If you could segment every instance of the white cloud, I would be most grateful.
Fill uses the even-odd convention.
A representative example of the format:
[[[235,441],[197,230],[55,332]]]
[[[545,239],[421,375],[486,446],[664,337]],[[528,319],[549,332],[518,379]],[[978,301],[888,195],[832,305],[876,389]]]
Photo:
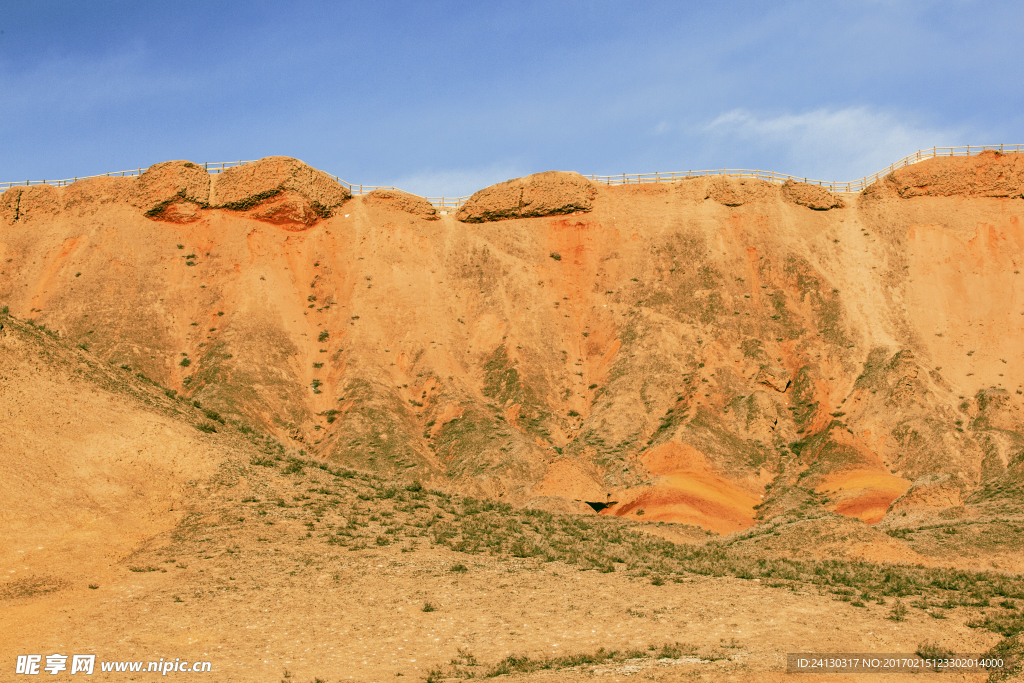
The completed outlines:
[[[899,115],[862,107],[840,109],[818,109],[803,113],[763,117],[742,108],[723,113],[704,128],[718,148],[734,148],[739,145],[753,145],[759,157],[770,156],[789,167],[764,169],[822,180],[849,181],[871,174],[916,151],[934,146],[958,145],[977,142],[966,138],[967,130],[922,126]],[[729,158],[743,158],[733,151]]]

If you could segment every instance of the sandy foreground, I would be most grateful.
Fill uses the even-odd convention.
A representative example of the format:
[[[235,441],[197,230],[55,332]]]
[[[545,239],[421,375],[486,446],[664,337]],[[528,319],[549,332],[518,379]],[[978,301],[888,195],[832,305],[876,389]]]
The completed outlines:
[[[5,574],[17,569],[28,595],[7,598],[0,614],[0,656],[10,671],[17,654],[95,653],[99,660],[210,660],[213,671],[202,679],[224,681],[376,681],[486,674],[510,654],[540,658],[606,650],[638,651],[639,657],[511,677],[518,680],[783,680],[787,652],[913,653],[921,643],[936,642],[957,653],[983,652],[1000,640],[997,634],[964,625],[966,613],[957,607],[938,619],[914,608],[903,623],[889,620],[892,602],[856,607],[821,594],[813,586],[770,587],[763,581],[683,575],[655,586],[652,578],[628,574],[620,564],[615,572],[583,571],[560,562],[460,553],[433,546],[428,538],[404,538],[387,546],[350,549],[326,543],[321,532],[343,522],[341,507],[313,514],[301,503],[331,478],[317,471],[292,479],[261,467],[229,467],[199,498],[193,513],[136,552],[107,567],[67,565],[24,553],[20,562],[6,562]],[[682,644],[688,656],[658,659],[654,656],[665,645]],[[158,680],[153,674],[108,673],[103,680]],[[927,674],[937,680],[986,680],[984,675]],[[875,680],[872,675],[823,677],[809,674],[803,680]],[[255,500],[290,502],[262,515]],[[908,674],[885,676],[885,680],[921,680]],[[171,672],[166,680],[201,676]],[[78,680],[66,673],[47,680]],[[46,592],[45,576],[59,589]]]

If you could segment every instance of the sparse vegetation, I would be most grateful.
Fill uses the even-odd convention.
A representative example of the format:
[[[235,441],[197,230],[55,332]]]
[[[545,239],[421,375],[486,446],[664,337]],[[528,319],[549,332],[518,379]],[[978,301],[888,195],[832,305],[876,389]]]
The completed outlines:
[[[915,652],[920,658],[929,660],[942,659],[950,657],[954,654],[947,648],[942,647],[940,643],[932,641],[925,641],[918,645]]]
[[[484,675],[488,678],[519,673],[530,673],[538,671],[567,669],[594,664],[601,664],[613,661],[618,662],[649,657],[647,652],[640,650],[622,651],[599,649],[595,652],[574,654],[547,658],[534,658],[518,655],[510,655],[488,670]]]

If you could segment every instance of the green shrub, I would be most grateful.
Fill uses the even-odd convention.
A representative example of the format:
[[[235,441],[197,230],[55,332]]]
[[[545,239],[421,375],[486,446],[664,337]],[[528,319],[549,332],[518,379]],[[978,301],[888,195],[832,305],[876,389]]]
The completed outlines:
[[[695,656],[697,652],[697,648],[692,645],[682,644],[677,641],[674,645],[666,644],[661,647],[660,651],[655,655],[657,659],[680,659],[684,657],[690,657]]]
[[[207,422],[202,422],[196,425],[196,427],[200,431],[207,433],[216,433],[217,431],[216,427],[213,423]]]
[[[993,614],[984,615],[984,619],[975,619],[967,622],[967,626],[971,628],[984,628],[1007,637],[1011,637],[1024,632],[1024,615],[1012,613],[1004,613],[999,615]]]
[[[943,648],[938,642],[930,641],[926,641],[918,645],[915,653],[923,659],[944,659],[954,655],[947,648]]]
[[[325,331],[322,331],[318,336],[318,342],[324,342],[328,340],[329,338],[329,332]]]
[[[425,602],[422,608],[422,611],[427,613],[436,611],[437,607],[428,601],[429,602]]]

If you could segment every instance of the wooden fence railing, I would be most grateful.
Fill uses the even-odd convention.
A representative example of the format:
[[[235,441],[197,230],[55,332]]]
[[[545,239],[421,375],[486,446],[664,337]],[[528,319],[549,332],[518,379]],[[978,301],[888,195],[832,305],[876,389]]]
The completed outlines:
[[[843,193],[852,193],[861,191],[880,179],[896,170],[930,158],[944,156],[966,156],[988,150],[1020,153],[1022,145],[972,145],[957,147],[935,147],[914,153],[873,174],[857,180],[844,182],[826,181],[768,171],[747,169],[720,169],[678,172],[638,174],[625,174],[605,176],[593,175],[584,176],[593,181],[611,185],[658,182],[671,182],[701,176],[724,175],[756,178],[772,182],[783,182],[790,180],[823,186],[834,192]]]
[[[992,150],[1009,153],[1020,153],[1022,145],[971,145],[955,147],[935,147],[914,153],[873,174],[857,180],[844,182],[826,181],[756,169],[717,169],[611,175],[585,175],[590,180],[608,185],[671,182],[702,176],[712,176],[723,175],[754,178],[779,183],[789,180],[819,185],[837,193],[852,193],[862,191],[876,181],[894,171],[929,158],[944,156],[966,156]],[[11,182],[0,183],[0,190],[14,187],[46,184],[58,187],[66,186],[79,180],[101,177],[127,177],[141,175],[146,169],[138,168],[98,175],[77,177],[70,179]],[[425,197],[429,202],[442,211],[457,210],[470,196],[457,197]],[[348,188],[353,195],[365,194],[377,189],[398,190],[392,186],[382,186],[353,184],[332,174],[327,174],[340,184]],[[218,173],[232,167],[253,163],[252,159],[224,162],[209,162],[201,164],[208,173]]]

